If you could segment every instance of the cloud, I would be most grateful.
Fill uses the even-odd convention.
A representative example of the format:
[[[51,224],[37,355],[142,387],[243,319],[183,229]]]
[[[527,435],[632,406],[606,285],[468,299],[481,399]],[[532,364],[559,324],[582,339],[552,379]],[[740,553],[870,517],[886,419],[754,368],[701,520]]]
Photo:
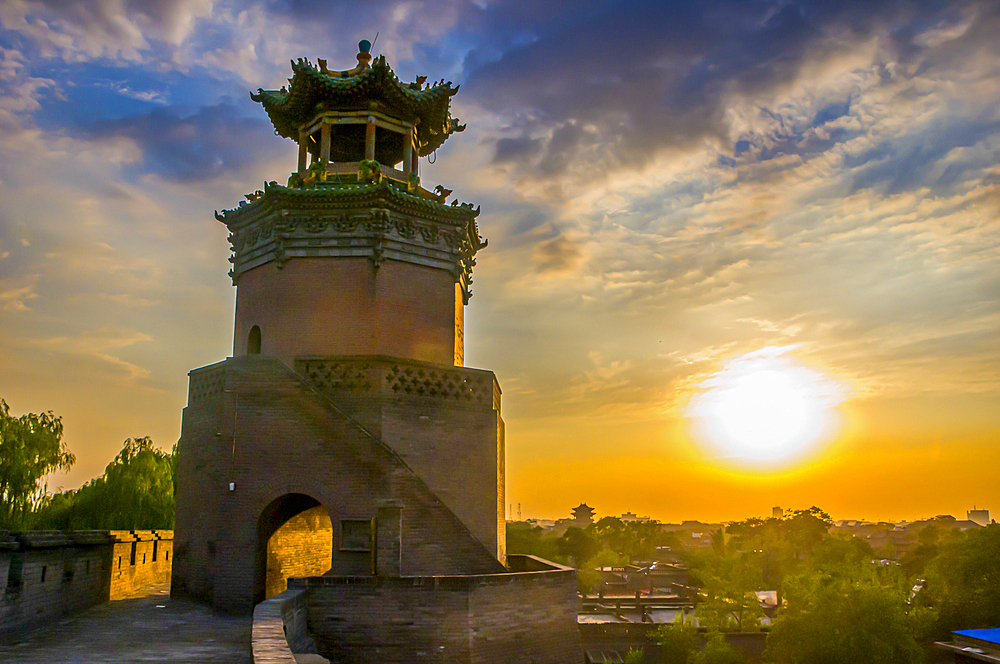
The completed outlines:
[[[875,63],[892,63],[905,50],[906,59],[917,64],[935,49],[977,48],[988,43],[988,34],[970,27],[969,13],[975,13],[977,25],[996,21],[996,9],[985,3],[954,3],[946,8],[931,3],[921,6],[888,1],[859,5],[840,3],[709,3],[607,2],[573,14],[551,7],[531,13],[516,3],[492,3],[480,11],[480,20],[495,31],[485,47],[494,57],[470,54],[465,90],[478,105],[523,118],[519,135],[499,137],[496,162],[521,161],[531,177],[558,178],[573,160],[592,177],[602,177],[606,168],[642,167],[667,149],[693,149],[707,140],[725,148],[742,140],[729,112],[735,99],[766,103],[794,85],[809,84],[805,74],[876,44]],[[833,99],[812,113],[813,126],[828,124],[850,112],[850,99]],[[848,127],[832,136],[816,132],[811,144],[797,141],[796,150],[820,151],[847,137]],[[899,66],[897,75],[919,76],[919,64],[911,71]]]
[[[273,131],[267,119],[243,117],[235,107],[227,104],[203,107],[193,114],[184,116],[177,108],[168,107],[121,119],[94,122],[77,130],[78,137],[96,141],[111,141],[124,138],[133,142],[141,152],[141,163],[137,166],[142,172],[155,174],[169,181],[180,183],[204,182],[245,172],[258,162],[273,157],[281,149],[273,138]]]
[[[66,365],[72,365],[84,368],[97,374],[109,376],[130,384],[142,384],[152,374],[148,369],[118,357],[120,350],[139,343],[152,341],[152,337],[140,332],[103,328],[95,330],[86,330],[73,337],[25,338],[12,340],[11,345],[57,358]]]
[[[58,86],[54,79],[30,76],[26,72],[26,60],[24,54],[16,50],[0,47],[0,142],[3,134],[12,134],[20,131],[25,117],[40,109],[46,96],[59,96]]]
[[[565,237],[561,235],[538,244],[536,252],[536,265],[535,269],[537,273],[566,271],[574,267],[581,255],[579,248]]]
[[[7,311],[25,311],[29,309],[27,302],[38,297],[35,291],[39,274],[10,277],[0,277],[0,309]],[[5,259],[9,254],[5,252],[0,255],[0,260]]]
[[[403,81],[422,73],[463,83],[454,108],[470,129],[449,141],[420,175],[482,205],[481,232],[491,243],[477,258],[474,296],[466,321],[470,363],[495,370],[505,391],[505,410],[511,430],[552,430],[551,441],[527,433],[511,444],[557,456],[579,454],[579,437],[566,438],[567,422],[585,422],[600,456],[636,422],[652,423],[635,439],[671,447],[684,396],[730,359],[770,346],[796,345],[795,358],[842,381],[854,395],[882,398],[921,393],[985,403],[998,386],[1000,167],[998,6],[984,2],[710,2],[376,2],[364,6],[321,2],[31,2],[0,2],[0,313],[6,383],[85,403],[80,394],[115,405],[101,422],[147,417],[149,404],[126,402],[141,384],[165,390],[157,439],[175,437],[186,369],[230,354],[233,298],[224,228],[211,218],[211,209],[231,206],[263,179],[282,179],[295,162],[293,144],[274,137],[265,114],[245,97],[247,89],[284,85],[290,57],[325,57],[335,69],[352,66],[358,38],[374,38]]]
[[[148,0],[123,2],[119,0],[11,0],[0,5],[0,21],[6,28],[31,39],[40,56],[46,58],[57,57],[68,62],[100,58],[140,61],[143,53],[151,47],[150,40],[158,40],[175,45],[181,43],[190,33],[197,19],[208,14],[212,6],[211,0]]]
[[[164,92],[155,90],[134,90],[124,81],[99,81],[96,85],[110,90],[122,96],[144,102],[159,104],[167,104],[168,101]]]
[[[495,152],[493,163],[500,164],[511,161],[522,161],[531,157],[538,153],[542,142],[540,139],[533,139],[528,136],[523,136],[514,138],[501,138],[496,141]]]

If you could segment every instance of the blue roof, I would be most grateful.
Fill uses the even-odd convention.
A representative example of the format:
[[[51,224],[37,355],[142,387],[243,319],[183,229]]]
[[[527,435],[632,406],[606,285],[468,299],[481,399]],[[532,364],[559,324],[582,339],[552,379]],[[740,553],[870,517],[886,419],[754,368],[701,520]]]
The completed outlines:
[[[1000,628],[991,628],[987,629],[961,630],[952,633],[967,637],[981,640],[996,644],[1000,644]]]

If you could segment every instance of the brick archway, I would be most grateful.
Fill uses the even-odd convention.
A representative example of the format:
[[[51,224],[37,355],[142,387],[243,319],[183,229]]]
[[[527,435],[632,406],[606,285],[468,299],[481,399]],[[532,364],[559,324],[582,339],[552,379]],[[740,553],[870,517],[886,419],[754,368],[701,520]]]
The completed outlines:
[[[318,506],[322,506],[331,520],[332,524],[336,524],[343,511],[335,496],[325,484],[307,477],[283,475],[274,478],[260,486],[252,508],[256,526],[254,561],[253,606],[265,599],[267,578],[267,554],[268,542],[277,529],[299,514]]]
[[[333,529],[329,511],[319,500],[305,493],[286,493],[273,500],[258,514],[255,559],[254,590],[253,603],[257,603],[284,590],[285,580],[288,576],[311,576],[323,574],[330,569],[333,541]]]

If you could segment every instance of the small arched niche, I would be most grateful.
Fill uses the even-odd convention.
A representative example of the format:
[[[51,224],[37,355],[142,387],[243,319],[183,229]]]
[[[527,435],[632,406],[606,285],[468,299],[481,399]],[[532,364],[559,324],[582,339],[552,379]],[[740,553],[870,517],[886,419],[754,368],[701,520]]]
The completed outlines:
[[[262,341],[261,331],[258,325],[254,325],[248,333],[246,349],[247,354],[260,354]]]

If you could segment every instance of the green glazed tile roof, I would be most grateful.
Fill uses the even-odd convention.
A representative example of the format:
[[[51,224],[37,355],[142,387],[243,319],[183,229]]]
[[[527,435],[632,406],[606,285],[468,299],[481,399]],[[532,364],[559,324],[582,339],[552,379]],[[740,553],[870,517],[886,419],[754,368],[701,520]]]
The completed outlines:
[[[448,205],[406,191],[386,180],[379,183],[340,184],[328,183],[318,184],[312,188],[297,188],[283,186],[273,182],[266,183],[261,198],[229,210],[223,210],[221,215],[217,213],[217,218],[225,223],[227,219],[238,219],[261,205],[273,205],[277,207],[293,207],[298,203],[308,205],[314,202],[328,202],[338,207],[370,204],[374,198],[393,202],[404,208],[423,210],[452,221],[465,223],[475,219],[480,213],[478,208],[473,209],[470,204]]]
[[[380,102],[388,115],[416,125],[420,156],[426,156],[442,145],[450,133],[460,131],[463,127],[450,117],[450,100],[460,86],[452,86],[451,82],[444,82],[426,87],[418,83],[406,84],[400,82],[383,56],[378,56],[372,65],[353,75],[335,71],[324,72],[304,59],[291,62],[293,73],[289,87],[278,90],[259,90],[249,95],[253,100],[262,104],[278,134],[297,141],[299,128],[323,111],[350,110],[370,110],[370,102]]]

